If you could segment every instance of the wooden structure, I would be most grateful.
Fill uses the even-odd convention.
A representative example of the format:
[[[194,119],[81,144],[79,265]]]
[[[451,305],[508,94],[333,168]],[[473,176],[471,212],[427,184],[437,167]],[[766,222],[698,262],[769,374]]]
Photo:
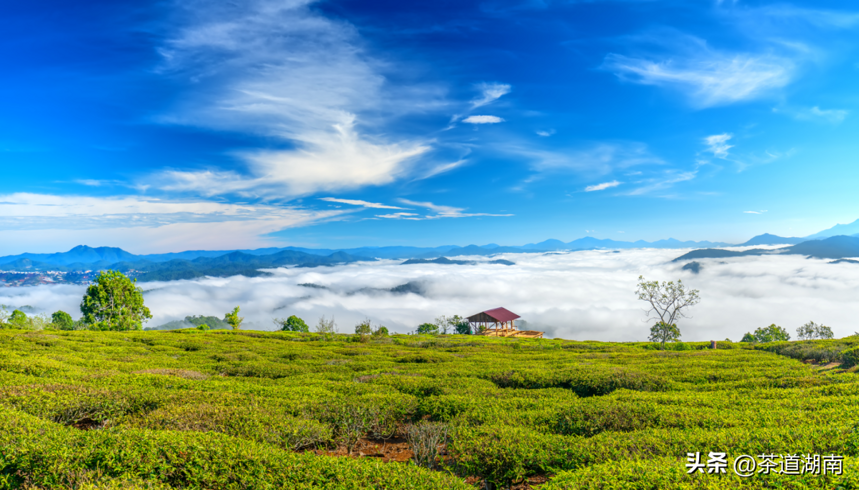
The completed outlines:
[[[518,330],[513,321],[521,317],[520,316],[502,307],[500,307],[473,315],[467,318],[472,328],[472,331],[479,332],[478,335],[525,338],[542,338],[544,332]]]

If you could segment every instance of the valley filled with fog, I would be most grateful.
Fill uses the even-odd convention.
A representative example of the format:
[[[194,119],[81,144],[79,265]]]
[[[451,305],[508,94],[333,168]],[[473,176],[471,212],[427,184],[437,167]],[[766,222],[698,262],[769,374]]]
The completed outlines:
[[[646,341],[649,327],[643,312],[646,305],[634,294],[639,274],[650,280],[678,280],[700,292],[701,303],[689,311],[692,317],[678,322],[685,341],[738,339],[746,332],[776,322],[795,337],[796,328],[810,320],[828,325],[839,338],[859,331],[859,304],[854,293],[859,285],[859,263],[839,263],[793,255],[752,256],[727,259],[699,259],[699,273],[682,269],[687,262],[670,262],[688,250],[637,249],[617,251],[590,251],[502,255],[478,259],[474,265],[402,264],[402,260],[383,260],[328,267],[274,269],[271,276],[251,278],[241,276],[180,281],[140,283],[154,318],[145,327],[153,327],[191,315],[222,316],[238,304],[247,329],[274,330],[272,318],[299,315],[313,328],[320,316],[334,317],[341,333],[352,333],[355,324],[367,318],[403,334],[441,315],[469,315],[502,306],[520,315],[530,329],[546,331],[546,336],[581,340]],[[0,289],[0,303],[13,307],[32,306],[32,311],[46,313],[62,309],[79,318],[79,304],[86,287],[67,284]],[[488,264],[497,258],[512,261],[515,265]]]

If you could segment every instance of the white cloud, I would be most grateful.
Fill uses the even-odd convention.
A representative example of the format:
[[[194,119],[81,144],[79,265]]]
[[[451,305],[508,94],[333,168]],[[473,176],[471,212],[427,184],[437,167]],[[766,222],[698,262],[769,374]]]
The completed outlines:
[[[477,88],[481,91],[481,96],[472,100],[471,105],[472,110],[491,103],[495,101],[504,95],[510,93],[512,87],[508,84],[494,83],[482,83],[477,85]]]
[[[605,57],[603,68],[612,72],[622,79],[635,83],[665,87],[679,91],[687,95],[691,104],[700,108],[729,104],[763,97],[786,85],[791,81],[795,69],[794,64],[790,59],[769,54],[725,53],[705,48],[700,52],[684,57],[658,60],[630,57],[612,53]]]
[[[174,252],[178,250],[200,249],[257,248],[275,244],[264,235],[288,228],[307,225],[348,213],[342,210],[315,211],[293,206],[286,207],[273,205],[235,204],[198,200],[166,200],[136,196],[100,197],[16,193],[0,195],[0,226],[9,234],[14,234],[14,240],[0,241],[0,255],[27,252],[54,252],[81,244],[117,246],[136,253]]]
[[[376,218],[395,219],[420,220],[419,215],[415,213],[398,212],[400,213],[393,213],[381,215],[377,215]]]
[[[360,200],[356,200],[344,199],[329,197],[320,198],[321,201],[340,203],[377,209],[406,209],[401,207],[387,205]]]
[[[421,180],[433,177],[437,175],[451,171],[464,165],[468,163],[468,159],[461,159],[454,162],[436,165],[435,167],[429,169],[426,173],[414,179],[415,180]]]
[[[638,187],[627,193],[627,195],[642,195],[671,188],[675,184],[687,181],[692,180],[697,176],[697,171],[689,171],[683,172],[671,171],[667,171],[663,174],[652,178],[644,179],[638,182]]]
[[[713,135],[705,137],[704,142],[707,147],[707,150],[711,152],[716,158],[726,159],[728,156],[728,152],[733,146],[726,143],[734,136],[724,132],[723,134]]]
[[[450,206],[438,205],[431,202],[421,202],[404,199],[399,199],[400,202],[412,206],[428,209],[436,214],[426,216],[420,219],[460,218],[471,217],[505,217],[514,216],[511,214],[474,213],[464,213],[465,208],[458,208]]]
[[[279,2],[272,0],[232,3],[203,0],[175,4],[180,7],[178,30],[160,49],[164,62],[160,70],[163,75],[188,81],[191,87],[171,113],[161,118],[161,122],[193,125],[228,131],[254,132],[291,143],[291,150],[250,150],[237,155],[247,165],[246,172],[208,171],[174,171],[162,173],[156,181],[161,188],[172,191],[190,191],[211,195],[224,194],[293,196],[389,183],[408,172],[414,158],[430,150],[426,143],[405,137],[380,137],[385,123],[407,110],[425,110],[435,96],[431,89],[392,87],[383,74],[384,63],[367,53],[356,30],[348,23],[327,19],[311,7],[312,1]]]
[[[664,161],[658,157],[651,154],[646,145],[633,142],[617,142],[615,143],[599,143],[583,149],[573,149],[562,151],[550,151],[524,146],[508,145],[501,147],[505,153],[518,155],[528,160],[535,171],[571,171],[596,175],[604,175],[620,169],[644,165],[664,165]]]
[[[743,213],[748,214],[762,214],[767,212],[767,210],[761,210],[759,211],[743,211]]]
[[[817,106],[805,109],[780,111],[774,111],[776,112],[787,112],[793,115],[794,119],[816,122],[833,124],[836,125],[841,123],[848,115],[850,111],[838,109],[821,109]]]
[[[153,326],[197,314],[220,316],[240,304],[249,328],[272,329],[271,319],[295,314],[313,325],[321,315],[334,316],[341,332],[353,332],[353,326],[367,317],[402,334],[442,314],[467,316],[500,305],[520,315],[535,329],[546,331],[548,335],[570,339],[618,341],[646,340],[650,329],[642,314],[643,303],[633,295],[639,274],[651,280],[681,280],[690,288],[699,289],[702,302],[690,310],[691,317],[678,323],[684,341],[739,340],[744,333],[776,322],[793,334],[798,326],[812,320],[832,327],[837,338],[852,334],[859,309],[854,293],[859,287],[859,268],[853,264],[829,264],[823,260],[779,255],[726,259],[698,259],[702,267],[698,275],[681,269],[684,264],[670,261],[688,250],[623,250],[619,253],[586,251],[563,254],[505,254],[497,256],[517,263],[511,266],[485,264],[491,258],[463,257],[483,263],[474,266],[400,265],[402,261],[387,260],[332,267],[277,269],[274,276],[253,278],[240,277],[144,284],[145,300],[155,318],[148,324]],[[40,286],[0,289],[0,304],[31,305],[49,313],[62,308],[76,316],[85,286]],[[425,293],[400,295],[363,289],[391,288],[410,282],[420,283]],[[301,283],[319,284],[329,289],[302,288]]]
[[[587,192],[599,191],[614,187],[616,187],[622,183],[614,179],[614,181],[588,186],[584,189]]]
[[[504,119],[496,116],[490,115],[473,115],[465,118],[462,122],[472,124],[492,124],[504,122]]]
[[[551,130],[537,130],[536,133],[539,136],[544,137],[548,137],[554,135],[556,131],[553,129],[549,129]]]

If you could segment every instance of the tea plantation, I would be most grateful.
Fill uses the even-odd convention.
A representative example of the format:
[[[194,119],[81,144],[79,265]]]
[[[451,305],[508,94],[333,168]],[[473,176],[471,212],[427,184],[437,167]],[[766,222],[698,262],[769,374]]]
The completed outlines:
[[[135,489],[381,488],[396,489],[540,488],[545,489],[688,489],[757,488],[814,489],[858,488],[859,416],[859,375],[833,362],[853,341],[823,341],[761,345],[721,343],[716,351],[703,344],[680,344],[681,350],[656,351],[651,344],[498,339],[469,336],[414,336],[366,337],[278,332],[217,331],[121,332],[0,330],[0,488]],[[843,455],[843,471],[780,473],[778,468],[741,478],[734,470],[734,458],[750,454],[763,469],[766,455],[811,455]],[[711,451],[726,453],[727,471],[687,473],[687,453],[700,453],[703,464]],[[405,459],[392,457],[386,446],[407,448]]]

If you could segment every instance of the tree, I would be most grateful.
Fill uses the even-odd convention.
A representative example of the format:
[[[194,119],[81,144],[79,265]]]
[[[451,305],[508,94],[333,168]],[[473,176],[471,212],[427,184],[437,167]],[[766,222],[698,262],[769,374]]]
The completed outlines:
[[[454,315],[453,319],[454,323],[454,329],[458,334],[469,335],[473,334],[471,326],[468,320],[460,317],[458,315]]]
[[[136,280],[131,280],[119,271],[100,271],[93,284],[88,287],[80,306],[83,316],[82,320],[93,330],[110,330],[117,331],[138,330],[142,329],[142,324],[152,318],[150,311],[144,304],[143,292],[136,284]]]
[[[315,327],[315,331],[323,335],[327,339],[332,337],[337,331],[336,323],[333,317],[329,320],[323,315],[319,320]]]
[[[210,329],[210,327],[206,324],[204,323],[197,326],[196,325],[196,329],[203,331],[209,331]]]
[[[23,312],[17,309],[15,309],[12,313],[8,320],[8,323],[23,328],[28,326],[28,319],[27,315]]]
[[[52,313],[51,322],[55,325],[57,329],[62,330],[74,330],[74,321],[71,316],[71,315],[61,310]]]
[[[756,341],[755,337],[752,333],[748,332],[743,336],[743,337],[740,342],[754,342]]]
[[[292,315],[286,319],[274,319],[273,322],[281,327],[280,330],[285,331],[298,332],[302,332],[306,333],[309,332],[309,327],[302,318]]]
[[[231,326],[233,330],[240,330],[241,325],[244,319],[244,318],[238,316],[240,310],[240,306],[236,306],[233,311],[225,314],[224,320]]]
[[[800,340],[823,339],[832,339],[834,335],[830,327],[823,325],[818,325],[812,321],[800,326],[797,330],[797,336]]]
[[[667,324],[660,321],[655,323],[651,328],[651,332],[649,340],[653,342],[659,342],[663,351],[665,348],[665,342],[672,342],[679,341],[681,335],[678,327],[674,324]]]
[[[451,318],[441,315],[435,319],[435,324],[441,332],[443,334],[448,334],[448,331],[452,326]]]
[[[381,337],[387,336],[390,334],[389,333],[388,329],[384,326],[380,325],[373,333],[374,336]]]
[[[417,329],[417,334],[426,334],[437,335],[439,332],[439,328],[437,325],[430,323],[424,323],[419,325]]]
[[[697,290],[687,290],[681,281],[673,282],[646,281],[643,276],[639,276],[639,280],[636,291],[639,300],[647,301],[651,307],[644,312],[649,320],[652,313],[658,318],[656,323],[651,329],[651,341],[655,338],[660,339],[663,349],[665,341],[675,341],[679,339],[680,335],[676,322],[679,318],[687,318],[685,313],[688,308],[697,304],[700,300]]]
[[[755,341],[761,343],[777,341],[787,341],[791,339],[787,331],[783,328],[772,323],[770,326],[756,329],[753,335]]]
[[[367,319],[356,325],[355,329],[355,333],[360,336],[364,337],[372,334],[372,330],[371,321]]]

